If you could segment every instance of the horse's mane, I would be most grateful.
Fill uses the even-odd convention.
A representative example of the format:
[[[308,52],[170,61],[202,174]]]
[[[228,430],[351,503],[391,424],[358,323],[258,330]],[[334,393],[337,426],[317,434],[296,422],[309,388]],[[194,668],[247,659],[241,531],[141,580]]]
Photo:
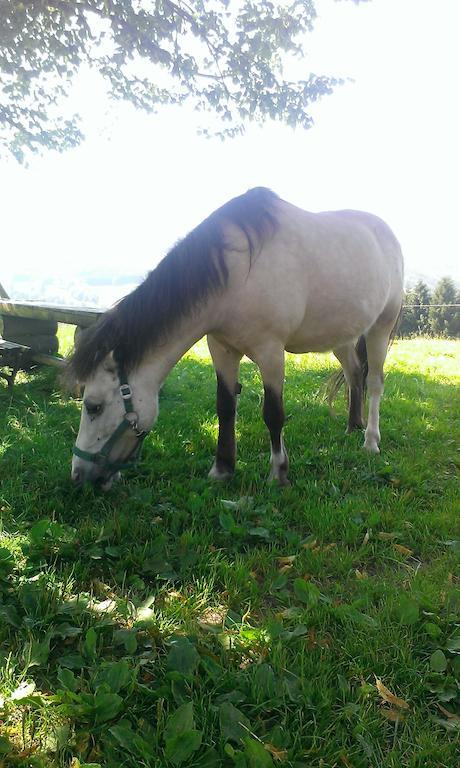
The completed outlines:
[[[147,351],[165,340],[169,333],[180,320],[191,315],[194,309],[209,296],[224,289],[228,279],[228,270],[224,252],[231,247],[224,236],[224,225],[230,222],[245,233],[251,263],[255,249],[277,225],[273,208],[278,196],[267,188],[259,187],[232,199],[213,213],[173,247],[158,265],[137,288],[104,314],[98,322],[83,333],[69,362],[69,376],[83,383],[111,350],[127,372],[138,366]]]

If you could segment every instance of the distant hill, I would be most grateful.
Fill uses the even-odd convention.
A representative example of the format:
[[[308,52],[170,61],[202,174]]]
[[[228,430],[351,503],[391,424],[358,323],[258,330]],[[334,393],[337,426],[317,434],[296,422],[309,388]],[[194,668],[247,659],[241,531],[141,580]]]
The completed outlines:
[[[4,281],[4,287],[11,298],[19,300],[33,300],[85,307],[96,307],[105,308],[110,306],[130,292],[144,279],[144,275],[135,273],[126,275],[118,274],[109,276],[101,271],[94,270],[90,272],[83,272],[74,276],[53,276],[41,278],[22,274],[16,275]]]
[[[2,281],[5,289],[11,298],[19,300],[37,300],[73,306],[108,308],[131,291],[144,280],[144,274],[134,272],[126,274],[118,273],[108,275],[106,271],[101,269],[83,271],[75,275],[41,277],[19,274]],[[405,282],[406,290],[422,279],[432,290],[443,275],[434,276],[415,271],[409,271],[406,275]],[[460,288],[460,281],[454,279],[455,284]]]

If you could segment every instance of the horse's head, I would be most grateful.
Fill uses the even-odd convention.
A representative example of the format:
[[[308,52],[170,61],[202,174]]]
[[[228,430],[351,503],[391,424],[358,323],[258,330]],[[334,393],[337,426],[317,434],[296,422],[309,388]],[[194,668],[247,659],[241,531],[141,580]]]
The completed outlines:
[[[158,395],[152,389],[145,365],[132,370],[127,378],[122,365],[115,360],[113,354],[109,353],[97,366],[85,382],[79,433],[73,451],[72,478],[79,486],[87,482],[100,485],[105,491],[109,488],[121,469],[127,468],[135,462],[144,438],[153,425],[158,415]]]

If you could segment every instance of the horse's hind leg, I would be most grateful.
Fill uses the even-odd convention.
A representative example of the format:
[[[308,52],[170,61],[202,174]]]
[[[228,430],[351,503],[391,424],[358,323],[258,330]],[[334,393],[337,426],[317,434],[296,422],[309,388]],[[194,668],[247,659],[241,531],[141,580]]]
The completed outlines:
[[[234,350],[223,345],[212,336],[208,336],[207,341],[217,376],[217,409],[219,428],[216,456],[212,467],[209,473],[209,477],[223,481],[232,477],[235,468],[236,452],[235,427],[236,415],[236,396],[239,390],[238,379],[239,366],[241,358],[240,354]]]
[[[260,370],[264,387],[264,394],[263,417],[270,434],[271,444],[271,456],[270,461],[271,469],[268,481],[275,481],[282,485],[289,485],[288,474],[289,462],[282,435],[282,431],[285,419],[283,404],[284,362],[284,348],[269,346],[257,351],[253,358]]]
[[[349,397],[348,402],[349,408],[347,433],[350,433],[357,429],[361,429],[364,427],[363,414],[363,401],[364,397],[363,386],[363,375],[362,366],[360,361],[354,344],[350,343],[334,350],[334,354],[341,364],[344,372],[345,379],[349,389]]]
[[[391,334],[394,324],[394,319],[390,325],[375,325],[366,335],[366,339],[368,362],[368,369],[367,384],[369,404],[368,419],[365,434],[364,448],[372,453],[379,453],[380,434],[379,425],[379,412],[380,402],[384,387],[384,377],[383,368],[387,353]]]

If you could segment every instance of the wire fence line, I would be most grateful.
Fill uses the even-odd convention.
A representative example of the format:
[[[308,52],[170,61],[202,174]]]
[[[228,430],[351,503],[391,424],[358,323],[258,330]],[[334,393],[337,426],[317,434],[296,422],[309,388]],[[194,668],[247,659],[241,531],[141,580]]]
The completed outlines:
[[[452,304],[405,304],[404,303],[403,308],[431,308],[429,307],[438,308],[442,308],[446,307],[451,308],[456,307],[460,307],[460,303],[454,303]]]

